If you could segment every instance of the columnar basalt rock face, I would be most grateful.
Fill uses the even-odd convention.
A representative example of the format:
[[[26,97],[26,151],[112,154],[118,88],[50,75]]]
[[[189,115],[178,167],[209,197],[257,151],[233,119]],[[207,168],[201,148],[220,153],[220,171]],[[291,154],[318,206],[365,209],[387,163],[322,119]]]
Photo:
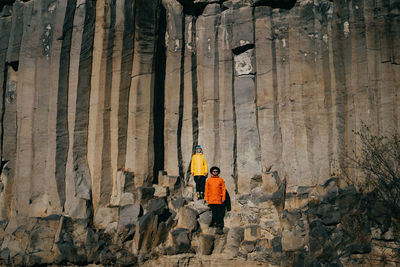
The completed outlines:
[[[340,178],[348,156],[357,153],[359,141],[353,131],[359,131],[364,121],[376,135],[398,132],[400,123],[400,82],[400,1],[284,0],[68,0],[10,0],[0,2],[0,156],[0,261],[5,264],[24,265],[47,264],[100,264],[194,265],[250,265],[265,264],[276,265],[334,263],[338,265],[381,264],[386,260],[399,263],[399,221],[369,195],[359,194]],[[225,216],[225,227],[222,235],[209,227],[210,211],[203,202],[194,198],[194,184],[190,172],[190,158],[197,143],[202,146],[209,165],[219,166],[231,199],[232,209]]]

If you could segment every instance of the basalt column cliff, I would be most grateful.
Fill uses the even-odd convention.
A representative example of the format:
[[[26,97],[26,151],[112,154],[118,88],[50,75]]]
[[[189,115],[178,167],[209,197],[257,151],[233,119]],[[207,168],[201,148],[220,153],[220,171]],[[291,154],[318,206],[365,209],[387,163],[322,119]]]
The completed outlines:
[[[347,157],[357,153],[359,140],[355,134],[365,123],[375,135],[399,133],[400,127],[400,0],[394,0],[94,0],[2,0],[0,4],[0,151],[1,158],[0,195],[0,263],[9,265],[76,264],[171,266],[253,266],[318,265],[346,266],[400,264],[400,219],[388,212],[383,204],[362,193],[342,179]],[[190,175],[190,159],[197,143],[202,146],[209,165],[219,166],[232,201],[232,210],[226,213],[224,234],[217,234],[208,225],[211,214],[204,202],[195,198],[193,179]]]

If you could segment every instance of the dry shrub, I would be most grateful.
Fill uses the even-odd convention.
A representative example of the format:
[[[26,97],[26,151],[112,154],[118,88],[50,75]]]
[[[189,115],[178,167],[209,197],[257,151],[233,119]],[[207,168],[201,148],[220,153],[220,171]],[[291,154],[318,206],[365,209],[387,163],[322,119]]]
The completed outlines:
[[[353,132],[358,136],[360,141],[358,153],[353,153],[357,156],[349,157],[348,168],[355,168],[360,170],[364,174],[365,180],[361,186],[364,189],[368,189],[376,196],[377,200],[383,201],[391,211],[396,214],[400,214],[400,136],[397,134],[392,134],[388,136],[379,136],[373,135],[368,127],[364,124],[359,132]]]

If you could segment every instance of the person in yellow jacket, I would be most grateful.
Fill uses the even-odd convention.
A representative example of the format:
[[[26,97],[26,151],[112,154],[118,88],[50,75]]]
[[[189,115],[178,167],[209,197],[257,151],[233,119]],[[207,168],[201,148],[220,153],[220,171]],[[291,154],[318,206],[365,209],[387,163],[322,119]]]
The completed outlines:
[[[192,156],[191,161],[191,174],[193,175],[196,186],[197,197],[198,199],[202,199],[204,198],[204,194],[206,178],[208,174],[208,167],[207,162],[203,153],[202,149],[200,145],[197,145],[195,149],[196,153]]]
[[[224,181],[220,176],[219,178],[220,169],[215,166],[210,169],[211,177],[207,179],[206,183],[205,192],[205,200],[208,204],[212,212],[212,219],[209,227],[218,227],[217,232],[219,233],[223,230],[224,221],[225,207],[224,202],[226,199],[226,189]]]

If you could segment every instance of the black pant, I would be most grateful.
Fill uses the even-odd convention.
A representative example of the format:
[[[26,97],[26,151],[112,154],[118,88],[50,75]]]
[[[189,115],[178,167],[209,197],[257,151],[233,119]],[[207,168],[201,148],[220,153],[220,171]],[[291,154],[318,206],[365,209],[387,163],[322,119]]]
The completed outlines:
[[[211,224],[215,224],[214,223],[219,227],[223,227],[224,225],[225,207],[223,204],[209,204],[209,206],[211,209],[212,213],[212,217]]]
[[[204,193],[205,192],[205,188],[206,178],[205,176],[194,176],[194,178],[196,185],[196,192],[200,192]]]

